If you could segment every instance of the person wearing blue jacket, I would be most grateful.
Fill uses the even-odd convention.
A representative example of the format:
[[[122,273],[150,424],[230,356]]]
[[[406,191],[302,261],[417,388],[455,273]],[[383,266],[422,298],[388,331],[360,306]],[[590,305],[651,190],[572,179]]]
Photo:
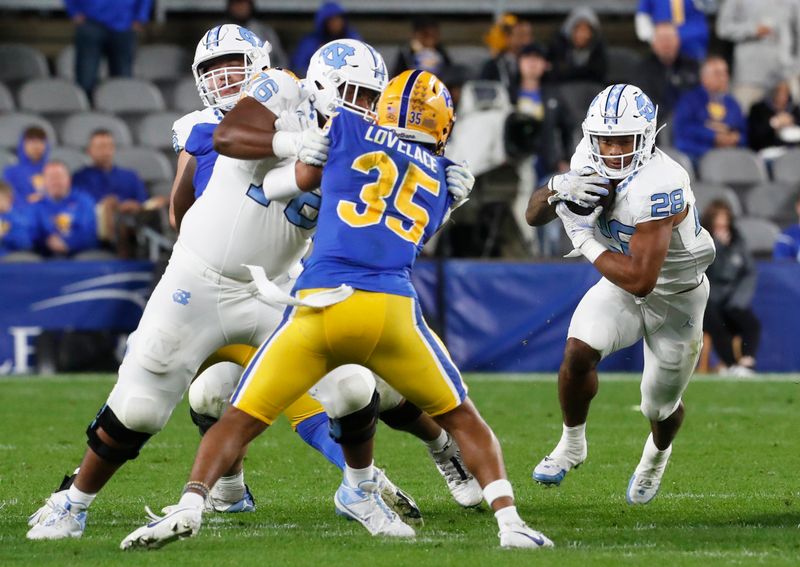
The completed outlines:
[[[130,77],[132,73],[137,31],[141,31],[149,20],[153,0],[64,0],[65,7],[69,16],[76,25],[75,36],[75,73],[76,81],[86,92],[90,98],[96,83],[101,59],[104,54],[108,60],[110,77]]]
[[[773,251],[773,260],[800,262],[800,223],[794,223],[783,231],[778,237],[775,243]],[[800,220],[800,193],[795,200],[795,212]]]
[[[654,26],[660,23],[671,23],[676,26],[680,37],[681,46],[680,53],[685,56],[701,62],[706,57],[709,40],[709,29],[705,14],[712,11],[716,4],[716,0],[639,0],[635,21],[636,34],[639,40],[650,43],[653,34]]]
[[[32,246],[30,221],[25,209],[21,210],[13,208],[14,196],[11,186],[4,182],[0,181],[0,258],[11,252],[26,250],[30,250]]]
[[[361,39],[360,35],[349,25],[345,10],[339,3],[331,1],[321,5],[315,16],[314,31],[301,39],[291,61],[291,70],[299,76],[305,76],[307,68],[312,56],[319,47],[331,41],[339,39]]]
[[[31,126],[26,129],[20,137],[17,149],[18,163],[7,166],[3,172],[3,177],[13,188],[18,208],[23,208],[27,205],[36,201],[41,198],[43,189],[42,170],[48,158],[50,147],[45,131],[41,127]]]
[[[97,248],[96,224],[94,203],[91,197],[79,190],[73,191],[69,171],[64,162],[50,161],[43,170],[45,196],[32,207],[34,226],[33,236],[34,244],[38,251],[49,256],[70,256],[85,250]]]
[[[727,62],[719,56],[709,56],[701,67],[700,86],[682,95],[676,105],[673,123],[674,146],[686,154],[696,162],[708,151],[714,148],[727,148],[747,145],[747,123],[739,105],[729,92],[729,78]]]

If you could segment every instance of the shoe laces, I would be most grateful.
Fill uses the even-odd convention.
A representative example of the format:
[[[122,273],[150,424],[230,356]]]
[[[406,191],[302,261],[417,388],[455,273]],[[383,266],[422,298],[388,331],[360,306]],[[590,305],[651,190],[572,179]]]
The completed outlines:
[[[463,484],[469,482],[471,479],[471,475],[467,471],[465,466],[458,453],[446,461],[438,461],[437,464],[442,471],[445,478],[448,483],[457,484]]]

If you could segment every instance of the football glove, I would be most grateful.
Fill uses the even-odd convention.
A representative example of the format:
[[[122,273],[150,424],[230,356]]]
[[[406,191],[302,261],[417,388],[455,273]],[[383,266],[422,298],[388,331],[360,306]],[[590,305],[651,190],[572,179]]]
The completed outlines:
[[[567,234],[571,241],[574,248],[578,249],[589,240],[594,238],[594,228],[603,209],[602,207],[597,207],[588,215],[583,216],[572,212],[565,203],[559,202],[556,206],[556,212],[561,220]]]
[[[446,174],[447,189],[453,198],[453,209],[457,208],[462,205],[468,200],[475,183],[475,178],[468,168],[465,161],[460,165],[453,164],[447,167]]]
[[[602,185],[607,185],[610,181],[595,173],[593,169],[587,166],[579,171],[570,171],[563,174],[553,176],[548,183],[548,187],[552,193],[547,200],[550,205],[560,202],[569,201],[586,208],[591,208],[596,205],[602,196],[607,196],[610,192]]]
[[[298,153],[298,159],[302,162],[306,164],[319,167],[323,167],[327,160],[330,146],[330,139],[326,136],[322,134],[315,128],[310,128],[303,131],[300,140],[300,147]]]

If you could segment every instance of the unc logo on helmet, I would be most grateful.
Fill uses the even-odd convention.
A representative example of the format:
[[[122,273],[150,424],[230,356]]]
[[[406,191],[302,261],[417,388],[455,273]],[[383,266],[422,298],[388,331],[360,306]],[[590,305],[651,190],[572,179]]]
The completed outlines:
[[[340,69],[346,65],[347,65],[347,57],[351,56],[355,54],[355,50],[353,47],[340,43],[335,43],[324,48],[322,52],[322,58],[326,65],[333,67],[335,69]]]
[[[656,110],[654,105],[648,96],[644,93],[640,93],[635,99],[637,104],[637,109],[639,113],[649,121],[653,120],[656,115]]]
[[[240,28],[239,31],[241,38],[255,47],[263,47],[263,41],[259,38],[251,31],[245,28]]]

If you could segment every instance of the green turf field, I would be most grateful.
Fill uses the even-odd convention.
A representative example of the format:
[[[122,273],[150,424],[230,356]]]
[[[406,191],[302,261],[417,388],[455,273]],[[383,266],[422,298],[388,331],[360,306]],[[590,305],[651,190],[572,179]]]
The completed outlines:
[[[486,510],[461,510],[455,505],[420,442],[382,427],[378,434],[376,459],[395,482],[415,496],[427,520],[414,542],[372,539],[362,527],[334,516],[332,498],[341,475],[290,431],[284,420],[256,441],[246,463],[246,476],[260,506],[255,514],[208,516],[199,536],[153,552],[120,552],[120,540],[144,521],[144,504],[156,510],[177,500],[196,448],[197,436],[184,402],[166,429],[146,447],[139,459],[122,470],[91,508],[84,538],[65,542],[26,542],[26,516],[36,509],[65,473],[75,466],[85,447],[84,429],[114,383],[111,376],[0,379],[0,565],[284,565],[461,565],[735,565],[800,565],[800,376],[776,376],[747,381],[719,381],[698,376],[686,394],[687,418],[657,499],[647,507],[633,508],[625,503],[624,492],[645,440],[647,426],[637,407],[639,392],[636,377],[605,375],[588,424],[589,457],[583,468],[571,473],[559,489],[546,489],[530,481],[531,467],[559,440],[560,420],[553,377],[537,375],[468,375],[472,396],[501,441],[522,516],[556,541],[557,549],[542,552],[499,550],[493,516]]]

